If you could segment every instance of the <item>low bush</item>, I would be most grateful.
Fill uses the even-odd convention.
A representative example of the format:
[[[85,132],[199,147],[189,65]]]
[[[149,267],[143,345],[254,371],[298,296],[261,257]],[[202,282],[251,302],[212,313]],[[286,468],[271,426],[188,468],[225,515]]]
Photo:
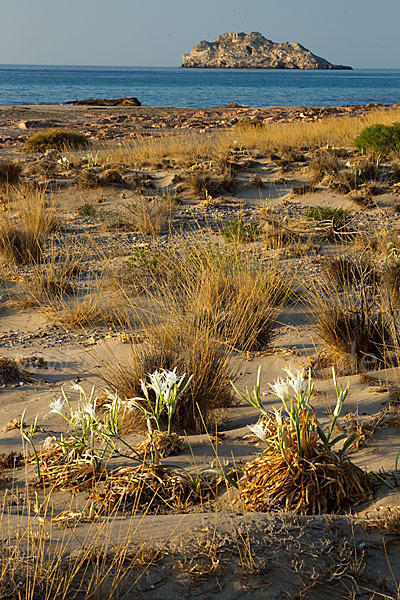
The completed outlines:
[[[54,128],[38,132],[27,139],[22,149],[23,152],[28,153],[44,152],[49,149],[65,150],[82,148],[88,145],[88,141],[86,137],[78,132],[71,130],[66,130]]]
[[[230,222],[225,225],[221,232],[223,237],[226,242],[230,242],[247,243],[256,241],[260,234],[260,229],[256,224],[249,222],[245,223],[242,221],[233,218]]]
[[[389,126],[381,124],[376,124],[363,130],[356,138],[354,143],[358,151],[362,153],[369,151],[384,155],[388,155],[392,152],[400,152],[400,123],[394,123],[393,125]]]
[[[336,208],[317,206],[315,207],[309,207],[305,212],[305,216],[308,221],[320,223],[325,222],[331,222],[334,229],[340,229],[345,227],[349,218],[350,214],[347,210],[340,208]]]

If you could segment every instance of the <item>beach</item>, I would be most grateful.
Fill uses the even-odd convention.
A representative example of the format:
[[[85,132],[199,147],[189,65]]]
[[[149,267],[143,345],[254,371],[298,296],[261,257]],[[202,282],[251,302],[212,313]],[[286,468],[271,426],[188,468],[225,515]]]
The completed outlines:
[[[5,548],[3,561],[14,578],[39,581],[52,563],[56,582],[65,568],[85,590],[103,597],[205,598],[398,598],[400,582],[400,479],[394,465],[400,445],[400,382],[398,362],[400,219],[400,167],[398,152],[381,153],[359,150],[354,141],[366,127],[399,123],[400,105],[251,108],[237,105],[209,108],[110,107],[57,105],[0,106],[0,416],[0,495],[2,499],[1,538]],[[248,425],[271,423],[282,403],[271,384],[286,376],[285,368],[297,373],[304,390],[309,377],[315,382],[306,409],[312,422],[342,438],[324,450],[313,425],[313,450],[334,454],[343,477],[326,500],[323,492],[336,475],[311,485],[302,496],[294,484],[293,501],[286,495],[254,501],[244,494],[247,466],[266,450],[265,443],[250,432]],[[178,373],[189,386],[178,400],[172,422],[175,438],[166,435],[167,412],[162,413],[158,447],[145,425],[152,419],[136,405],[122,404],[144,394],[140,380],[163,368]],[[80,406],[97,428],[86,448],[80,425],[66,417]],[[261,412],[232,388],[252,390],[261,367]],[[355,495],[345,492],[347,458],[362,484]],[[19,570],[15,555],[39,556],[40,570]],[[115,399],[125,419],[116,435],[108,422]],[[349,391],[336,422],[337,393],[349,384]],[[61,448],[59,441],[70,437],[82,445]],[[76,134],[57,147],[61,131]],[[300,456],[316,469],[312,456]],[[45,136],[54,129],[53,147]],[[44,133],[35,147],[32,136]],[[343,440],[352,438],[342,455]]]

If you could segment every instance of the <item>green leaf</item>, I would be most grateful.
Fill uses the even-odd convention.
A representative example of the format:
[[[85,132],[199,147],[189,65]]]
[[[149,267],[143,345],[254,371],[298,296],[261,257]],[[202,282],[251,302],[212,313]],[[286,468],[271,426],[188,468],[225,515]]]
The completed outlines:
[[[341,454],[347,451],[347,450],[355,440],[356,440],[357,436],[356,434],[352,434],[347,440],[343,446],[343,447],[340,452]]]

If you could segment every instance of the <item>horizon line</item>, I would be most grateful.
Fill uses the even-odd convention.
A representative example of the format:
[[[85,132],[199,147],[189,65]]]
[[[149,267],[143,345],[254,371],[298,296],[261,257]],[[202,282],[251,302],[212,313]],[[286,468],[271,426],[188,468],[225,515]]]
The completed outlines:
[[[51,64],[47,63],[0,63],[0,67],[11,67],[15,66],[24,67],[68,67],[91,68],[159,68],[163,69],[174,68],[178,68],[184,70],[197,71],[195,69],[183,68],[179,65],[119,65],[111,64],[107,65],[99,64],[73,64],[55,63]],[[322,71],[326,72],[331,70],[325,69],[236,69],[215,68],[206,70],[231,71],[267,71],[278,71],[298,72],[305,71],[309,72],[318,71]],[[355,66],[352,70],[400,70],[400,67],[361,67]]]

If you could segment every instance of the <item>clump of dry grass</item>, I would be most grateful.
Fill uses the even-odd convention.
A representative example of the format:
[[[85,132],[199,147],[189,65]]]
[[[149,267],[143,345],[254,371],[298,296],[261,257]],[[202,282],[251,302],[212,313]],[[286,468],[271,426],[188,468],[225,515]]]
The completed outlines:
[[[301,236],[292,229],[289,224],[271,219],[270,219],[264,224],[263,229],[265,236],[265,248],[278,249],[278,250],[288,246],[297,247],[301,242]]]
[[[176,455],[182,452],[184,448],[184,439],[173,432],[169,438],[166,431],[160,431],[156,430],[153,434],[152,442],[155,454],[160,458],[164,458],[172,455]],[[135,451],[146,460],[150,458],[151,454],[151,444],[150,439],[147,438],[135,446]]]
[[[349,292],[342,296],[338,294],[334,297],[330,296],[329,302],[324,293],[316,294],[312,300],[314,317],[318,336],[330,354],[330,359],[336,360],[342,368],[351,367],[357,372],[363,370],[376,369],[385,364],[387,360],[388,351],[392,343],[392,333],[388,316],[373,303],[366,300],[361,294]]]
[[[170,468],[159,468],[142,464],[135,467],[119,467],[108,474],[104,492],[93,492],[91,496],[101,502],[103,510],[110,512],[117,508],[126,509],[145,510],[147,514],[170,511],[181,511],[192,505],[202,503],[214,497],[216,488],[221,479],[204,475],[192,475],[186,472],[176,471]]]
[[[56,202],[54,197],[47,198],[45,192],[37,189],[32,190],[22,187],[10,191],[8,201],[8,211],[0,216],[0,252],[7,261],[19,264],[38,262],[42,255],[44,239],[49,235],[60,231],[61,221],[57,215]]]
[[[191,173],[187,181],[190,190],[198,199],[205,199],[211,196],[219,195],[227,193],[233,193],[235,188],[234,176],[231,170],[222,175],[214,175],[210,173],[202,171],[196,171]]]
[[[291,193],[295,196],[300,196],[314,193],[317,187],[313,184],[305,183],[305,184],[294,186],[291,189]]]
[[[391,507],[379,507],[379,514],[377,518],[373,519],[372,524],[373,526],[385,531],[386,532],[391,535],[397,536],[400,535],[400,507],[396,506]]]
[[[98,375],[123,398],[131,398],[141,395],[140,380],[146,378],[147,374],[163,368],[169,370],[176,367],[178,372],[193,375],[192,382],[183,396],[179,399],[174,417],[174,429],[179,432],[204,432],[204,427],[214,422],[218,412],[232,405],[233,395],[230,380],[232,375],[229,363],[229,355],[215,338],[215,330],[205,325],[192,325],[189,319],[167,318],[158,324],[154,323],[147,326],[145,331],[146,343],[132,346],[129,360],[108,359]],[[131,429],[136,429],[142,422],[142,413],[133,412],[126,424]]]
[[[322,182],[326,176],[335,176],[341,168],[341,164],[336,152],[333,150],[324,150],[317,153],[310,163],[308,169],[311,175],[313,182],[318,183]]]
[[[328,450],[317,451],[311,458],[299,457],[296,453],[289,450],[287,460],[280,454],[268,450],[246,465],[244,478],[241,484],[240,498],[247,510],[267,512],[272,509],[291,510],[304,514],[319,514],[339,512],[346,505],[357,505],[369,499],[371,491],[367,475],[344,455]]]
[[[47,316],[50,320],[54,321],[64,327],[71,328],[84,328],[99,325],[106,325],[110,327],[127,326],[129,319],[124,302],[119,298],[107,297],[102,289],[92,289],[85,293],[80,293],[78,288],[74,294],[69,297],[59,295],[52,298],[47,298],[44,303],[39,304],[41,309]]]
[[[47,304],[51,304],[55,299],[67,296],[72,295],[74,290],[71,278],[73,274],[73,268],[70,262],[65,262],[57,263],[53,259],[43,264],[35,265],[28,278],[21,282],[18,288],[11,295],[13,303],[22,308],[37,306],[43,306]]]
[[[18,162],[7,160],[0,160],[0,184],[9,184],[14,185],[18,183],[22,172],[22,166]]]
[[[30,263],[39,261],[42,255],[43,243],[42,239],[37,237],[34,232],[28,230],[23,227],[19,227],[2,220],[0,223],[0,253],[7,262],[18,264]]]
[[[75,180],[75,185],[80,188],[87,189],[91,189],[100,187],[100,182],[97,173],[92,170],[88,169],[78,174]]]
[[[376,286],[379,282],[379,275],[369,259],[364,257],[351,257],[347,255],[329,257],[324,266],[326,275],[329,282],[335,286],[345,287],[346,286],[355,286],[360,284],[370,286]]]
[[[172,219],[174,207],[159,197],[148,198],[140,195],[131,206],[125,206],[129,225],[139,232],[145,235],[157,236],[166,229]]]
[[[387,288],[390,295],[390,299],[394,307],[398,307],[400,304],[400,262],[396,260],[391,260],[386,263],[382,275],[383,281]]]
[[[169,313],[179,320],[189,320],[194,325],[214,329],[214,335],[224,344],[243,350],[255,350],[267,346],[271,340],[275,322],[281,306],[291,296],[291,280],[279,272],[274,262],[265,262],[262,266],[256,251],[243,249],[241,245],[233,244],[221,246],[204,242],[187,247],[178,245],[168,252],[156,253],[152,250],[137,254],[131,264],[133,289],[134,293],[158,295],[157,304],[167,308]]]
[[[12,384],[20,383],[21,381],[26,382],[32,381],[30,376],[13,358],[0,357],[0,386],[6,386]]]

